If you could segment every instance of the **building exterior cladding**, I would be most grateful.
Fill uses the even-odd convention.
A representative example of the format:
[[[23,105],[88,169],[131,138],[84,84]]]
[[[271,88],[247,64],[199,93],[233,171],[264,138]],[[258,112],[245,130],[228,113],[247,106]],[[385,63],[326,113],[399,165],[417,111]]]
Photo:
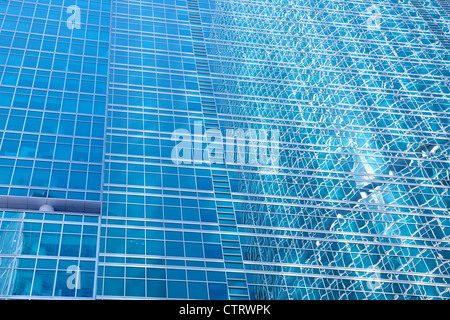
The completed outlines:
[[[450,5],[446,0],[333,1],[329,0],[62,0],[0,1],[0,298],[137,299],[450,299],[449,145]]]

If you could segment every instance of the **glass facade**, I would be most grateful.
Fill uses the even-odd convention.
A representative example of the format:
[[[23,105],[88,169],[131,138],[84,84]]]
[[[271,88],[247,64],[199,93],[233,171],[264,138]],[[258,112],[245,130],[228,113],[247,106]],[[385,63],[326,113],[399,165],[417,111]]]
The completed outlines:
[[[0,298],[144,299],[450,299],[449,97],[450,61],[450,6],[446,0],[337,0],[57,0],[0,1]]]

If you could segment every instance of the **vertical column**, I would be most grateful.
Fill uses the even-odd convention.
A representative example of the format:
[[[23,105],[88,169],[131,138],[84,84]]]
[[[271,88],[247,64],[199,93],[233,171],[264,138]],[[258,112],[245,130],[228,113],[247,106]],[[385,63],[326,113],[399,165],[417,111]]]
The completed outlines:
[[[231,191],[226,166],[221,162],[212,161],[211,167],[215,196],[224,200],[216,200],[216,205],[218,216],[219,227],[221,232],[221,238],[226,270],[235,270],[238,272],[228,271],[227,273],[228,291],[230,299],[249,299],[248,286],[245,278],[241,247],[237,230],[236,222],[233,205],[231,199]],[[191,32],[193,39],[193,49],[195,57],[196,68],[199,78],[199,88],[202,107],[202,111],[208,116],[205,122],[205,129],[221,130],[220,129],[210,72],[201,19],[199,12],[198,0],[187,0],[189,12],[189,18],[191,26]]]

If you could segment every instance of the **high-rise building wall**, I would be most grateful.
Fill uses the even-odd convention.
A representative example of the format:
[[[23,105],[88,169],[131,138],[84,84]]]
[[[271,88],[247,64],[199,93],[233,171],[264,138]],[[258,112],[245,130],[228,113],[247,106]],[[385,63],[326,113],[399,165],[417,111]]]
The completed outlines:
[[[450,4],[444,0],[419,1],[237,0],[178,0],[48,1],[1,1],[0,10],[0,297],[60,298],[237,299],[415,299],[449,298],[449,142],[449,33]]]
[[[206,164],[175,164],[171,156],[175,143],[171,134],[177,129],[192,130],[196,122],[207,123],[211,117],[204,113],[203,97],[200,88],[202,81],[210,81],[209,77],[201,75],[198,70],[199,61],[207,62],[206,57],[200,59],[195,52],[197,46],[205,46],[201,41],[193,39],[193,15],[200,22],[200,8],[196,2],[194,9],[184,1],[157,1],[137,2],[125,0],[113,2],[110,56],[109,92],[105,163],[104,200],[99,260],[98,298],[146,297],[159,298],[228,299],[227,278],[246,278],[242,272],[233,277],[234,268],[225,269],[221,234],[217,220],[217,195],[213,192],[212,167]],[[204,2],[202,10],[211,10]]]
[[[1,191],[2,196],[33,198],[37,197],[74,200],[100,201],[102,185],[103,155],[107,93],[107,82],[111,1],[79,1],[77,9],[70,10],[69,1],[7,1],[0,4],[2,15],[1,43],[2,47],[1,111],[2,145],[0,153],[2,170]],[[71,17],[78,14],[80,18],[80,25],[71,24]]]
[[[260,298],[325,299],[376,299],[448,297],[448,234],[449,230],[448,111],[448,2],[394,1],[365,2],[355,1],[217,1],[215,9],[214,38],[218,40],[217,59],[212,60],[217,73],[218,103],[226,127],[257,125],[280,130],[280,159],[277,173],[258,173],[250,167],[236,168],[237,187],[234,193],[236,216],[242,216],[241,240],[246,248],[249,284],[254,285],[254,295]]]
[[[1,256],[2,296],[29,297],[53,296],[90,298],[94,297],[102,187],[107,90],[111,1],[1,1],[0,6],[0,65],[1,70],[0,103],[0,133],[1,137],[0,158]],[[42,204],[51,205],[56,213],[51,213]],[[84,274],[78,280],[71,276]]]

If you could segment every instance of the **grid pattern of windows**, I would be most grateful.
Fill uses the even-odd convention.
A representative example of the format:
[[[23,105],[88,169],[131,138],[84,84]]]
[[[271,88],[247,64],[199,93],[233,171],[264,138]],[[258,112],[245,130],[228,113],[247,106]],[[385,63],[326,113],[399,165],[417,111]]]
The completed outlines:
[[[77,1],[80,10],[80,22],[84,28],[68,28],[68,22],[71,16],[67,9],[72,3],[68,1],[51,2],[47,1],[2,1],[0,5],[0,140],[0,195],[56,198],[100,201],[103,157],[109,48],[110,1]]]
[[[99,230],[99,216],[77,215],[55,213],[2,211],[0,218],[0,297],[19,298],[48,297],[60,297],[81,298],[85,299],[94,297],[94,292],[97,250],[97,242]]]
[[[229,175],[250,293],[261,299],[395,299],[448,298],[450,294],[448,191],[450,185],[448,141],[449,79],[448,5],[443,1],[275,1],[216,1],[210,36],[213,43],[210,61],[220,117],[226,129],[260,127],[280,132],[280,164],[270,174],[252,166],[230,165]]]
[[[450,75],[450,8],[447,0],[141,0],[77,0],[72,14],[67,11],[74,1],[11,1],[0,2],[0,204],[17,203],[17,197],[68,199],[70,209],[57,212],[10,209],[0,212],[0,297],[31,297],[121,299],[450,299],[449,139]],[[93,208],[92,201],[102,206],[100,215],[77,211],[77,205]],[[236,140],[236,153],[227,153]]]
[[[212,171],[209,165],[176,166],[171,159],[173,144],[171,137],[173,131],[178,128],[191,129],[196,121],[206,122],[209,118],[202,111],[200,91],[187,5],[184,1],[145,2],[127,1],[114,1],[111,36],[110,81],[109,87],[111,94],[108,106],[108,120],[106,141],[104,195],[104,205],[99,259],[98,298],[146,297],[150,298],[229,299],[229,278],[245,278],[244,273],[226,269],[222,244],[223,235],[218,222],[216,198],[213,188]]]

